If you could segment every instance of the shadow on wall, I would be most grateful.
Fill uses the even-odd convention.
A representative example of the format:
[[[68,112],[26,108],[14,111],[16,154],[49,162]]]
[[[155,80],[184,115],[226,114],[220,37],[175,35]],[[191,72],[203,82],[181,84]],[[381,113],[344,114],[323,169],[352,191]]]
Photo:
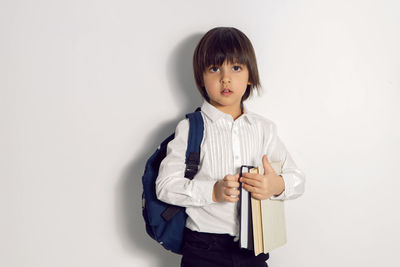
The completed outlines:
[[[121,241],[134,256],[140,254],[144,256],[140,258],[148,258],[157,263],[153,266],[166,267],[179,266],[180,262],[181,256],[168,251],[147,235],[142,214],[142,202],[141,198],[142,192],[142,177],[144,170],[146,160],[156,149],[160,143],[174,131],[177,124],[184,116],[184,114],[194,111],[196,107],[200,106],[202,102],[202,98],[195,85],[192,68],[192,57],[195,47],[203,34],[195,34],[185,39],[179,43],[170,56],[166,66],[169,79],[169,84],[165,86],[172,87],[171,92],[176,100],[174,104],[178,106],[182,115],[178,118],[162,124],[149,136],[144,144],[140,147],[135,148],[137,157],[133,159],[123,172],[122,176],[116,190],[118,218],[117,219],[118,231],[121,237]],[[165,103],[170,106],[173,103]]]
[[[203,34],[195,34],[188,37],[178,44],[171,54],[166,67],[169,79],[169,86],[172,86],[171,91],[175,101],[175,103],[165,103],[169,105],[174,104],[179,107],[183,114],[194,111],[196,107],[200,106],[203,100],[197,88],[194,80],[192,60],[195,47],[200,40]]]

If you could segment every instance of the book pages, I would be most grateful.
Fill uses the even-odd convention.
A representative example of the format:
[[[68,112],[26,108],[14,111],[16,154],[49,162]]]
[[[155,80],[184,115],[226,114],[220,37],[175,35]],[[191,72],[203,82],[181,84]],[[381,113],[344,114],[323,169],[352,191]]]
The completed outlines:
[[[255,255],[257,255],[263,252],[263,237],[262,228],[261,207],[261,201],[252,197],[251,198],[252,219],[253,227],[253,233],[254,249]],[[258,173],[258,168],[253,168],[248,171],[251,173]]]
[[[240,187],[240,204],[239,202],[240,208],[240,230],[239,237],[240,235],[239,241],[241,249],[242,248],[250,249],[251,245],[250,243],[252,243],[250,239],[252,238],[249,234],[250,228],[249,221],[251,217],[251,211],[249,210],[250,200],[250,193],[241,186]],[[249,168],[247,166],[243,166],[241,169],[241,173],[239,174],[242,174],[242,172],[248,172]]]

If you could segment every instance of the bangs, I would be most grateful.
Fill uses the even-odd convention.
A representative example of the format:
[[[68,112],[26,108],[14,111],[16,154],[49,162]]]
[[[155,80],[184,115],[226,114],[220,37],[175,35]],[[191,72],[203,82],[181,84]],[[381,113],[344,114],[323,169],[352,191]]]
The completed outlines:
[[[237,63],[242,64],[249,65],[249,61],[248,50],[245,46],[243,40],[241,40],[240,36],[235,35],[232,31],[222,31],[215,35],[210,37],[210,38],[205,46],[205,51],[203,51],[203,57],[200,63],[200,67],[203,71],[210,66],[221,66],[225,61],[225,60],[229,63]]]

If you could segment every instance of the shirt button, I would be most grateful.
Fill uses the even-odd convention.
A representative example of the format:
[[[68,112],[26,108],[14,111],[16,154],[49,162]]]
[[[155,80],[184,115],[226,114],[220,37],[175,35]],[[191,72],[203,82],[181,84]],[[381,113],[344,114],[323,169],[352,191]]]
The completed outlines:
[[[237,154],[235,157],[236,160],[240,158],[239,157]]]

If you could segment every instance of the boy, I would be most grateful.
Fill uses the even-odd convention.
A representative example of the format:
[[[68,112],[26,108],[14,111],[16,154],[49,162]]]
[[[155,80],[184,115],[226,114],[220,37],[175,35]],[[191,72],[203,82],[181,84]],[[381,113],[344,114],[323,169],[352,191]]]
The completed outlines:
[[[239,248],[238,241],[239,224],[238,219],[237,204],[239,193],[239,183],[257,199],[277,199],[282,200],[298,198],[304,191],[305,176],[296,166],[277,134],[275,124],[259,115],[249,112],[242,103],[251,95],[253,89],[260,87],[257,65],[254,50],[248,38],[240,31],[234,28],[218,27],[207,32],[200,41],[195,50],[193,59],[194,75],[198,89],[205,100],[201,108],[204,124],[204,135],[201,147],[199,170],[193,180],[184,178],[185,158],[189,126],[188,119],[181,120],[177,126],[174,139],[168,145],[167,155],[161,163],[156,185],[157,196],[161,201],[180,206],[186,207],[187,218],[183,244],[183,254],[181,266],[267,266],[265,261],[269,258],[269,254],[254,255],[252,251]],[[258,166],[262,162],[267,173],[263,175],[246,173],[239,177],[239,169],[241,165],[251,165]],[[267,161],[280,161],[282,165],[282,175],[276,175]]]

